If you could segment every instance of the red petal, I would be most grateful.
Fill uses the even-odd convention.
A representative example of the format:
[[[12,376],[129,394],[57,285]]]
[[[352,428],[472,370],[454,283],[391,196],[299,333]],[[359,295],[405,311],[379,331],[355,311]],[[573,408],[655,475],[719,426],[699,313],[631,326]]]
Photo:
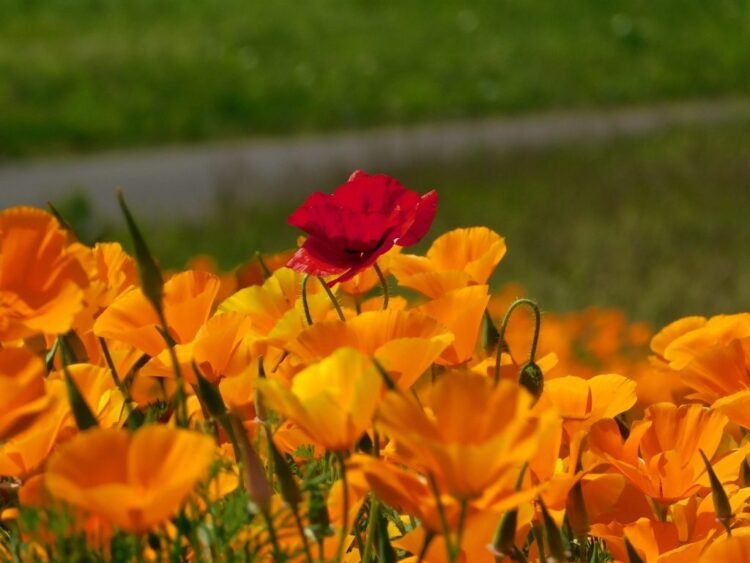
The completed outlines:
[[[410,246],[419,242],[427,233],[434,219],[436,213],[438,201],[438,195],[436,191],[432,190],[421,197],[419,202],[416,205],[416,213],[414,221],[408,230],[396,243],[401,246]]]

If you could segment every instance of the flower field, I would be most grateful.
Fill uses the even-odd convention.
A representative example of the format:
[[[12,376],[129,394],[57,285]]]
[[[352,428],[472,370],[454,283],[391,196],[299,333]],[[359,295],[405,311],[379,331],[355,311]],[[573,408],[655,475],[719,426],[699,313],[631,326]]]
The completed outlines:
[[[438,234],[422,256],[408,248],[429,237],[439,193],[411,191],[391,177],[356,172],[332,193],[313,193],[288,218],[304,235],[296,249],[272,255],[259,254],[232,272],[211,272],[210,261],[197,257],[187,271],[163,272],[121,195],[120,205],[135,248],[132,257],[117,243],[83,244],[56,209],[13,208],[0,212],[0,561],[376,561],[447,562],[552,561],[653,563],[750,561],[750,440],[750,313],[682,318],[656,331],[616,310],[595,308],[564,314],[547,313],[517,285],[490,291],[488,281],[507,251],[502,235],[478,225]]]

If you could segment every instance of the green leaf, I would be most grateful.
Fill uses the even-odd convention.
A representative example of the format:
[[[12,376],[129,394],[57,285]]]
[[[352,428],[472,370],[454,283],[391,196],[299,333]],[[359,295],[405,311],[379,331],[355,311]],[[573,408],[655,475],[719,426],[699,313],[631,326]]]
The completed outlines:
[[[192,367],[197,380],[197,391],[200,398],[210,414],[214,418],[219,419],[227,413],[227,408],[218,389],[207,380],[202,374],[197,365],[193,362]]]
[[[727,532],[731,537],[731,527],[732,513],[730,504],[726,493],[720,481],[714,471],[710,462],[702,449],[699,452],[704,462],[709,478],[711,487],[713,503],[716,515],[716,519],[723,525]]]
[[[551,557],[552,557],[559,563],[567,562],[567,551],[564,545],[564,540],[561,532],[554,521],[541,498],[537,499],[541,509],[544,529]]]
[[[644,563],[643,559],[640,556],[629,540],[628,541],[627,536],[624,541],[628,558],[629,563]]]
[[[77,427],[82,431],[99,426],[95,416],[89,407],[66,366],[63,368],[70,405],[72,410]]]
[[[142,291],[159,315],[160,319],[163,319],[163,309],[162,304],[164,280],[160,269],[155,259],[151,253],[125,201],[122,191],[118,191],[118,202],[125,218],[130,235],[134,245],[135,257],[138,267]]]
[[[271,432],[268,426],[264,426],[267,438],[268,448],[273,460],[273,465],[274,471],[279,481],[282,499],[291,506],[296,507],[302,502],[302,496],[298,485],[295,479],[291,469],[286,459],[281,453],[273,441]]]

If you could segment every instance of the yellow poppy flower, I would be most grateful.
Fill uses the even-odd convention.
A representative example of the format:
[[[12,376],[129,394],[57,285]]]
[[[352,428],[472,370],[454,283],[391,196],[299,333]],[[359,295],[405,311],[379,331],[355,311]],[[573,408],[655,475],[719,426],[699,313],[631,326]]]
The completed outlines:
[[[382,393],[382,383],[381,376],[370,358],[350,348],[340,348],[323,360],[306,368],[295,376],[288,391],[278,380],[257,380],[256,385],[266,400],[268,405],[296,424],[315,443],[332,451],[342,452],[349,450],[372,424],[372,418]]]

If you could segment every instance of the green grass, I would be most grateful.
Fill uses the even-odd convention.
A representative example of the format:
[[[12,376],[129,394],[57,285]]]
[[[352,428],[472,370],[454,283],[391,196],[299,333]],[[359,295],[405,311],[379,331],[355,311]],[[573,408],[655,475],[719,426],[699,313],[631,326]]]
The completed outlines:
[[[337,0],[252,2],[244,0],[3,0],[0,4],[0,157],[255,135],[351,128],[383,124],[561,108],[603,106],[665,100],[750,94],[750,4],[743,0],[664,0],[569,0],[560,3],[535,0],[485,0],[462,6],[448,0],[381,3]]]
[[[750,220],[750,138],[747,134],[750,123],[739,123],[724,128],[687,128],[644,138],[624,140],[602,145],[579,144],[563,148],[480,156],[458,167],[440,166],[387,171],[415,189],[437,188],[441,199],[435,223],[420,251],[437,235],[456,226],[487,225],[506,236],[509,252],[497,270],[495,284],[517,280],[548,310],[562,311],[594,305],[621,307],[634,317],[660,324],[682,315],[746,310],[750,301]],[[203,253],[215,256],[226,269],[251,257],[256,250],[274,251],[292,247],[299,232],[285,224],[286,216],[306,195],[282,203],[253,208],[217,204],[216,211],[202,222],[171,225],[141,219],[154,253],[169,267],[181,267],[191,255]],[[80,204],[63,206],[63,212],[74,219],[86,236],[125,237],[119,226],[100,233]],[[333,188],[340,179],[329,178],[319,184]]]

